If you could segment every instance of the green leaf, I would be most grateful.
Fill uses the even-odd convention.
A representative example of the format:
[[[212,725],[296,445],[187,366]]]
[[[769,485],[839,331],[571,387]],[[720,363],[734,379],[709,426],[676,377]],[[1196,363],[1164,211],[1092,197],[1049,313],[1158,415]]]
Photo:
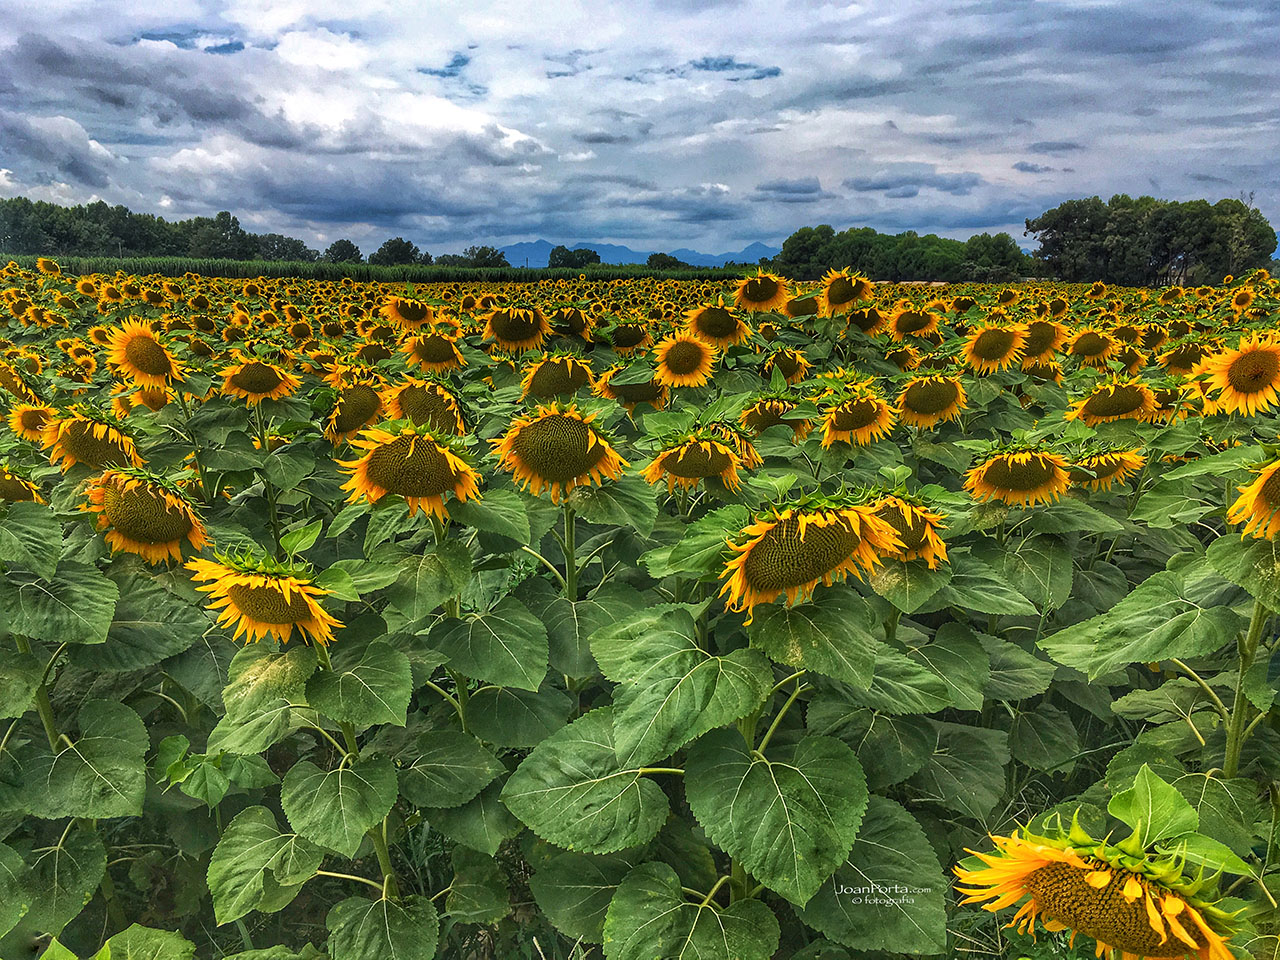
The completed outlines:
[[[304,553],[312,547],[319,538],[323,528],[323,520],[318,519],[298,527],[282,535],[280,539],[280,547],[291,557]]]
[[[561,933],[567,937],[593,943],[602,943],[606,913],[617,888],[634,867],[638,866],[638,857],[635,851],[602,856],[563,852],[554,855],[529,878],[529,887],[540,909]]]
[[[810,733],[837,737],[853,749],[863,767],[870,789],[880,790],[906,779],[921,769],[936,748],[938,735],[932,723],[925,718],[912,716],[889,716],[821,694],[811,702],[807,714],[807,728]]]
[[[55,753],[41,751],[34,756],[25,770],[35,794],[30,812],[45,819],[65,817],[110,818],[141,814],[146,785],[144,755],[150,743],[146,727],[135,712],[123,704],[104,700],[89,700],[82,706],[77,718],[80,735],[71,745],[63,746]]]
[[[407,503],[400,497],[384,497],[370,510],[363,545],[363,552],[368,558],[376,547],[394,538],[410,525]]]
[[[32,893],[27,884],[29,871],[27,865],[17,853],[4,844],[0,844],[0,937],[9,932],[27,914],[32,898]]]
[[[1003,796],[1006,782],[1004,768],[1009,760],[1008,734],[1000,730],[980,728],[961,724],[932,721],[938,733],[937,747],[922,769],[908,781],[912,798],[925,802],[935,802],[982,822]]]
[[[1189,833],[1172,838],[1156,847],[1157,851],[1163,855],[1184,857],[1188,863],[1205,867],[1209,873],[1221,871],[1240,876],[1257,877],[1257,869],[1243,860],[1227,846],[1214,838],[1197,833]]]
[[[750,749],[737,730],[721,730],[708,733],[688,751],[684,784],[689,805],[709,838],[770,888],[797,905],[803,905],[842,862],[853,844],[869,796],[862,769],[849,746],[831,737],[806,736],[793,746],[774,748],[769,759]]]
[[[1010,749],[1012,757],[1034,769],[1069,775],[1075,766],[1071,761],[1080,751],[1079,735],[1069,713],[1051,704],[1040,704],[1033,710],[1017,714],[1010,729]]]
[[[1244,778],[1224,780],[1207,774],[1195,773],[1177,778],[1171,783],[1196,811],[1199,821],[1198,830],[1222,842],[1241,856],[1248,856],[1254,844],[1255,827],[1261,815],[1257,792],[1257,784],[1252,780]]]
[[[292,444],[282,451],[278,451],[265,458],[262,469],[268,480],[281,490],[292,490],[315,469],[316,459],[310,452]],[[282,542],[282,546],[288,553],[301,553],[310,548],[310,544],[299,546],[291,546]]]
[[[483,498],[464,501],[453,500],[447,505],[450,519],[475,529],[503,536],[527,546],[531,539],[529,516],[522,496],[510,490],[492,489],[485,491]]]
[[[1073,579],[1073,556],[1061,538],[1049,535],[1038,535],[1006,545],[1002,552],[1003,572],[1017,590],[1043,611],[1058,609],[1070,598]]]
[[[358,559],[337,560],[323,572],[328,575],[333,571],[342,571],[349,575],[351,588],[362,596],[376,591],[396,582],[400,575],[400,567],[392,563],[382,563]]]
[[[933,641],[914,648],[908,656],[922,663],[943,681],[953,705],[958,709],[974,711],[981,710],[984,702],[983,689],[989,677],[989,658],[976,635],[964,624],[952,622],[941,625]]]
[[[444,601],[461,593],[470,581],[472,569],[471,557],[465,546],[453,539],[417,557],[408,558],[402,566],[403,571],[399,579],[386,590],[389,603],[411,621],[422,621],[431,615]]]
[[[318,665],[313,648],[297,645],[280,654],[271,653],[265,644],[251,644],[236,654],[229,667],[229,682],[222,695],[226,712],[210,735],[207,748],[210,753],[226,752],[247,755],[261,752],[282,739],[289,730],[293,705],[306,703],[305,692],[306,682]]]
[[[1107,807],[1110,814],[1138,831],[1140,845],[1144,848],[1167,838],[1199,830],[1199,818],[1197,812],[1179,791],[1156,775],[1147,764],[1143,764],[1136,777],[1132,787],[1113,796]]]
[[[12,569],[0,583],[0,607],[9,612],[8,630],[33,638],[55,642],[98,644],[105,642],[119,594],[117,586],[92,565],[73,561],[63,561],[53,576],[47,579]]]
[[[384,899],[373,901],[360,897],[352,897],[337,904],[328,912],[326,924],[330,932],[327,948],[332,960],[431,960],[435,957],[439,932],[439,921],[436,908],[428,898],[414,895],[398,901]]]
[[[349,858],[354,857],[366,832],[384,819],[394,804],[398,793],[396,772],[390,758],[360,760],[333,770],[324,770],[309,761],[301,761],[293,766],[285,776],[281,790],[281,805],[293,829],[312,842],[336,851]]]
[[[930,612],[953,606],[990,615],[1034,615],[1038,613],[1034,605],[1025,597],[1000,573],[989,564],[961,548],[950,551],[952,575],[950,582],[923,608]]]
[[[799,913],[802,920],[834,941],[857,950],[884,951],[915,956],[942,954],[946,947],[945,892],[950,884],[940,870],[934,850],[914,817],[894,801],[872,795],[855,843],[846,860]]]
[[[651,960],[658,957],[676,960],[769,960],[778,948],[780,933],[778,922],[770,908],[760,899],[743,899],[724,909],[714,902],[702,906],[685,898],[679,878],[670,865],[648,862],[632,870],[617,888],[608,911],[603,930],[605,956],[610,960]]]
[[[109,938],[93,960],[192,960],[195,954],[195,945],[186,940],[180,933],[149,928],[134,923],[123,931]]]
[[[132,558],[118,558],[106,572],[118,588],[119,596],[109,628],[109,642],[102,646],[72,648],[71,662],[86,669],[123,672],[148,668],[187,649],[208,630],[209,622],[205,611],[181,593],[190,590],[189,583],[172,574],[151,572]]]
[[[1035,532],[1045,534],[1059,534],[1073,532],[1096,534],[1118,533],[1124,529],[1121,523],[1082,500],[1066,498],[1051,504],[1037,506],[1030,514],[1027,524]]]
[[[624,476],[619,480],[599,486],[581,485],[574,488],[566,501],[588,523],[632,527],[644,538],[652,533],[658,511],[655,489],[638,476]]]
[[[613,742],[614,719],[611,707],[591,711],[543,741],[521,763],[507,783],[500,797],[510,810],[541,837],[561,847],[595,853],[609,853],[649,841],[665,823],[669,808],[667,797],[656,783],[642,775],[639,767],[620,764]]]
[[[445,911],[455,923],[493,924],[511,913],[510,895],[501,869],[493,859],[462,846],[455,846],[451,857],[454,868],[454,875],[445,904]]]
[[[589,639],[597,630],[614,623],[641,609],[646,604],[639,592],[630,587],[607,584],[589,599],[572,602],[562,596],[545,594],[539,597],[531,592],[526,601],[545,624],[548,634],[550,664],[555,671],[571,677],[587,677],[599,672],[590,650]]]
[[[470,614],[461,619],[442,619],[429,633],[427,641],[431,647],[448,657],[450,666],[467,676],[490,683],[533,691],[538,689],[547,673],[548,659],[548,642],[546,628],[518,599],[509,595],[504,597],[488,612]]]
[[[1208,548],[1205,556],[1213,569],[1230,581],[1242,587],[1271,611],[1280,609],[1280,553],[1276,541],[1269,539],[1251,539],[1246,541],[1232,532],[1215,540]]]
[[[293,886],[312,876],[323,860],[324,853],[308,840],[295,834],[281,832],[273,815],[266,807],[257,806],[244,809],[228,825],[212,856],[208,870],[207,881],[218,924],[229,923],[244,916],[261,905],[268,880],[278,885]]]
[[[762,702],[772,686],[773,677],[767,659],[757,651],[742,649],[720,658],[707,653],[696,643],[694,620],[687,608],[668,605],[648,610],[598,632],[591,638],[592,650],[605,675],[620,685],[613,691],[614,741],[620,764],[637,765],[658,761],[707,731],[746,716]]]
[[[0,718],[14,718],[22,716],[32,704],[35,692],[40,683],[45,668],[35,657],[28,654],[18,653],[9,650],[0,662]]]
[[[981,636],[980,640],[989,657],[990,675],[983,689],[984,697],[995,700],[1016,701],[1042,694],[1048,690],[1058,667],[1054,664],[1041,659],[1013,643],[989,636]]]
[[[876,650],[876,665],[871,685],[866,691],[844,685],[840,686],[840,694],[844,699],[892,715],[931,713],[953,705],[946,683],[925,665],[885,644],[880,644]]]
[[[812,601],[791,607],[770,604],[757,613],[748,631],[751,644],[778,662],[828,676],[857,688],[866,689],[871,685],[879,640],[873,632],[874,616],[867,602],[848,587],[833,587],[822,591]]]
[[[363,644],[337,644],[332,655],[333,670],[317,670],[306,683],[306,699],[313,707],[333,720],[351,723],[360,728],[382,723],[404,726],[413,685],[410,663],[404,654],[381,640]]]
[[[31,865],[29,889],[39,894],[32,897],[27,914],[22,922],[34,930],[56,935],[73,919],[78,916],[97,890],[106,870],[106,849],[95,831],[82,821],[75,826],[55,845],[35,853]]]
[[[312,582],[316,586],[326,591],[332,598],[347,602],[356,602],[361,598],[353,577],[347,570],[335,565],[327,568],[319,573]]]
[[[471,735],[450,730],[434,730],[418,736],[410,749],[403,752],[399,776],[400,791],[409,802],[421,807],[449,808],[461,805],[474,797],[497,776],[505,771],[503,765]]]
[[[722,565],[722,558],[727,549],[726,539],[739,533],[749,521],[749,514],[744,506],[733,504],[712,511],[687,526],[681,539],[672,547],[668,560],[671,572],[677,572],[684,576],[696,573],[718,572]]]
[[[537,692],[494,686],[483,688],[472,694],[468,706],[469,729],[477,736],[495,746],[522,748],[536,746],[567,723],[574,708],[574,699],[560,689],[545,683]]]
[[[1115,700],[1110,707],[1114,713],[1122,718],[1160,723],[1187,719],[1210,706],[1211,700],[1199,685],[1186,677],[1176,677],[1153,689],[1134,689]],[[1214,677],[1208,682],[1229,688],[1229,684],[1219,681],[1219,677]]]
[[[454,841],[492,857],[503,841],[517,835],[523,827],[500,800],[503,781],[495,780],[475,797],[460,806],[449,808],[424,808],[423,813],[433,828]]]
[[[0,525],[0,563],[27,570],[44,579],[52,579],[57,568],[62,546],[62,527],[50,506],[30,501],[10,503]]]
[[[873,590],[905,614],[912,614],[924,605],[949,583],[952,577],[952,571],[949,565],[941,565],[935,570],[930,570],[926,562],[918,560],[907,562],[889,559],[873,571],[868,581]]]

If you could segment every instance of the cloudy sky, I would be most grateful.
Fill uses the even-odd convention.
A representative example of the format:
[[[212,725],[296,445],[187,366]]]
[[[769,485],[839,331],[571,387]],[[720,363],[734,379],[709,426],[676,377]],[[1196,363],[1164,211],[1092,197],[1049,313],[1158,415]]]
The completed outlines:
[[[853,2],[724,0],[456,0],[163,0],[0,0],[0,196],[24,195],[67,203],[99,198],[175,218],[231,209],[251,231],[293,233],[318,246],[347,235],[369,250],[390,235],[405,235],[432,252],[542,237],[554,242],[611,241],[642,249],[735,250],[754,240],[777,243],[799,226],[821,223],[957,235],[1009,229],[1022,242],[1022,221],[1069,197],[1124,192],[1176,199],[1233,197],[1250,190],[1271,221],[1280,223],[1280,28],[1273,0],[1074,2],[1015,0]]]

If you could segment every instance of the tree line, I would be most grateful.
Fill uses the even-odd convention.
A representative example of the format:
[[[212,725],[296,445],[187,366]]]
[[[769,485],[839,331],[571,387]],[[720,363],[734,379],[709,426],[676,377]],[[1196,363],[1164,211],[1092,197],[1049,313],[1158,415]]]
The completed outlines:
[[[897,234],[881,233],[869,227],[851,228],[837,233],[829,224],[800,228],[784,241],[780,253],[768,263],[772,268],[794,279],[819,279],[827,270],[850,267],[874,279],[891,281],[924,280],[1005,282],[1034,274],[1034,260],[1023,252],[1009,233],[979,234],[962,241],[908,231]]]

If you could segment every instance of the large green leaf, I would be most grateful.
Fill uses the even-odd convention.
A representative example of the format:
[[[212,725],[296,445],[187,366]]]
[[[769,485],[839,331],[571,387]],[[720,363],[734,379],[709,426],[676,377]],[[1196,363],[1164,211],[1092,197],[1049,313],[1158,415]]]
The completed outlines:
[[[932,641],[914,648],[908,656],[923,664],[942,681],[954,706],[960,710],[981,711],[984,701],[983,689],[990,676],[989,657],[976,635],[964,624],[952,622],[941,625]]]
[[[0,718],[21,717],[32,704],[35,692],[40,683],[45,667],[33,656],[8,650],[0,663]]]
[[[29,909],[33,893],[28,886],[28,867],[19,855],[8,846],[0,843],[0,937],[7,933],[19,922]]]
[[[436,909],[430,899],[420,896],[408,896],[399,901],[384,899],[373,901],[360,897],[353,897],[336,904],[328,913],[326,924],[330,932],[327,949],[332,960],[432,960],[436,954],[439,931],[439,921]]]
[[[712,511],[687,526],[681,538],[671,549],[668,559],[670,572],[686,576],[696,573],[719,572],[723,565],[722,558],[726,550],[726,539],[739,533],[750,520],[747,511],[742,505],[732,504]]]
[[[989,659],[990,673],[983,690],[984,697],[997,700],[1015,701],[1039,695],[1047,691],[1058,668],[1055,664],[1039,658],[1014,643],[983,635],[980,639]]]
[[[908,781],[914,800],[939,803],[945,807],[981,821],[989,814],[1003,795],[1005,788],[1004,768],[1009,760],[1008,734],[1000,730],[980,728],[961,724],[933,721],[938,737],[937,747],[922,769]]]
[[[189,584],[172,574],[151,572],[133,557],[117,559],[107,571],[109,577],[118,586],[119,596],[109,628],[109,642],[101,646],[72,648],[72,662],[87,669],[125,671],[147,668],[192,646],[209,628],[208,618],[202,607],[182,593],[190,590]]]
[[[1080,751],[1079,735],[1069,713],[1051,704],[1039,704],[1034,710],[1018,713],[1010,728],[1010,749],[1012,757],[1034,769],[1067,775],[1071,773],[1074,765],[1071,761]]]
[[[366,832],[384,819],[394,804],[398,793],[396,772],[390,758],[365,759],[331,770],[325,770],[308,761],[301,761],[293,766],[286,775],[281,788],[281,805],[293,829],[314,843],[336,851],[349,858],[354,856]]]
[[[438,622],[426,638],[431,647],[448,657],[450,666],[469,677],[500,685],[535,691],[540,687],[547,672],[548,660],[548,637],[544,624],[513,596],[504,596],[489,612],[470,614],[460,619],[445,619]]]
[[[196,946],[177,932],[148,928],[135,923],[123,931],[109,938],[93,960],[192,960],[195,954]]]
[[[1073,579],[1073,556],[1063,540],[1056,536],[1042,534],[1006,544],[1000,552],[1003,572],[1016,589],[1042,610],[1057,610],[1070,598]],[[993,557],[985,556],[989,562]]]
[[[1238,854],[1247,856],[1253,847],[1256,825],[1261,815],[1256,782],[1247,778],[1221,779],[1208,774],[1194,773],[1177,778],[1172,784],[1197,813],[1199,822],[1198,830],[1224,843]]]
[[[839,685],[839,694],[843,699],[890,715],[925,714],[937,711],[952,705],[951,694],[945,681],[926,665],[883,643],[876,648],[875,672],[870,687],[864,691],[847,685]]]
[[[451,730],[435,730],[418,736],[410,748],[402,752],[399,773],[400,792],[412,803],[421,807],[445,808],[458,806],[469,801],[506,768],[472,736]]]
[[[952,577],[952,571],[949,565],[941,565],[936,569],[931,570],[926,562],[918,560],[907,562],[889,559],[874,570],[869,579],[872,589],[904,614],[912,614],[922,607],[949,583]]]
[[[521,831],[522,825],[501,801],[500,796],[504,785],[501,780],[495,780],[472,799],[459,806],[448,808],[424,808],[422,812],[434,829],[453,840],[488,856],[493,856],[503,841],[515,836]]]
[[[633,869],[617,888],[609,907],[603,931],[605,957],[610,960],[769,960],[777,949],[780,936],[778,921],[768,906],[760,899],[743,899],[725,908],[714,902],[702,904],[688,900],[676,872],[667,864],[647,863]]]
[[[510,810],[538,835],[559,846],[591,853],[609,853],[649,841],[660,830],[669,812],[668,799],[659,786],[641,773],[640,767],[620,764],[613,742],[614,720],[612,708],[601,708],[589,712],[543,741],[520,765],[508,781],[500,797]]]
[[[1036,608],[1009,580],[1006,576],[987,563],[963,549],[958,548],[950,551],[952,576],[948,584],[920,609],[931,612],[952,606],[985,614],[1000,615],[1034,615],[1038,613]]]
[[[213,853],[208,870],[207,881],[218,923],[228,923],[244,916],[261,904],[269,882],[275,885],[294,886],[311,877],[322,862],[324,852],[302,836],[281,832],[273,814],[263,806],[246,808],[231,821]]]
[[[294,705],[305,705],[306,682],[318,665],[315,651],[308,646],[296,645],[279,654],[273,653],[263,644],[251,644],[236,654],[229,667],[229,681],[222,695],[226,713],[209,736],[207,749],[209,753],[227,752],[247,755],[261,752],[282,739],[289,730]]]
[[[618,886],[639,861],[635,850],[603,856],[596,856],[564,851],[553,856],[529,878],[529,887],[539,907],[561,933],[568,937],[594,943],[602,943],[606,913]]]
[[[452,500],[448,506],[449,517],[453,520],[479,530],[497,534],[525,545],[530,544],[531,534],[529,517],[523,497],[511,490],[493,489],[486,490],[482,498],[465,501]]]
[[[1199,830],[1199,818],[1196,810],[1180,792],[1153,772],[1148,765],[1143,764],[1136,777],[1133,786],[1114,795],[1108,805],[1108,812],[1138,832],[1141,846],[1145,847],[1170,837]]]
[[[741,649],[720,658],[705,652],[695,640],[695,621],[686,607],[663,606],[637,614],[594,635],[590,644],[604,675],[620,685],[613,693],[614,741],[620,764],[639,765],[660,760],[703,733],[747,715],[761,703],[772,686],[773,677],[767,660],[757,650]]]
[[[851,589],[841,586],[822,590],[812,601],[789,607],[771,603],[756,614],[749,629],[750,643],[778,662],[828,676],[863,690],[871,684],[879,639],[874,633],[874,615],[868,603]]]
[[[307,700],[313,707],[333,720],[352,723],[359,728],[381,723],[404,726],[413,684],[410,664],[407,656],[385,642],[375,641],[365,644],[337,644],[332,655],[333,670],[319,670],[311,676],[306,685]]]
[[[424,621],[447,599],[458,595],[470,581],[472,569],[471,555],[459,541],[450,540],[416,557],[409,558],[403,563],[401,577],[387,589],[388,602],[410,622]]]
[[[1232,532],[1211,543],[1205,555],[1212,568],[1227,579],[1243,588],[1270,610],[1280,610],[1280,549],[1274,539],[1253,539],[1246,541]]]
[[[596,524],[632,527],[644,538],[652,533],[658,511],[656,491],[639,476],[625,476],[618,480],[598,486],[582,485],[575,487],[567,499],[570,506],[586,521]]]
[[[538,598],[532,596],[525,600],[544,622],[549,638],[550,664],[555,671],[571,677],[588,677],[597,673],[597,666],[590,650],[589,639],[597,630],[623,619],[643,607],[645,602],[640,593],[631,587],[607,585],[585,600],[573,602],[559,595],[548,595]]]
[[[62,527],[50,506],[30,501],[9,503],[0,525],[0,564],[27,570],[45,579],[52,579],[62,550]]]
[[[893,800],[872,796],[852,850],[844,863],[805,906],[800,915],[803,921],[837,942],[857,950],[890,951],[896,954],[933,955],[944,953],[946,946],[945,890],[950,886],[940,870],[935,852],[915,818]]]
[[[455,923],[494,924],[511,913],[510,894],[502,870],[493,858],[474,851],[462,845],[454,846],[451,856],[454,872],[445,904],[445,911]]]
[[[487,686],[472,694],[467,707],[469,728],[475,735],[492,744],[504,747],[534,747],[567,723],[574,708],[574,699],[547,681],[537,692],[503,687]]]
[[[890,716],[826,695],[815,698],[810,704],[807,715],[807,729],[813,734],[834,736],[844,741],[853,749],[863,767],[870,788],[879,790],[906,779],[921,769],[936,748],[938,735],[932,723],[925,718],[914,716]]]
[[[39,817],[54,819],[62,817],[107,818],[139,815],[141,811],[146,787],[144,755],[150,743],[146,727],[135,712],[123,704],[104,700],[91,700],[84,704],[76,718],[80,734],[70,745],[60,746],[57,752],[42,751],[34,755],[25,771],[33,791],[30,812]]]
[[[81,821],[54,845],[35,852],[30,861],[31,871],[28,887],[33,893],[27,914],[22,922],[34,930],[55,935],[79,914],[98,888],[106,871],[106,849],[95,831],[85,821]]]
[[[0,582],[0,607],[8,613],[8,628],[11,632],[58,643],[102,644],[106,641],[119,593],[116,584],[91,565],[73,561],[63,561],[49,579],[13,569]]]
[[[711,731],[688,750],[685,781],[686,799],[710,839],[736,859],[753,875],[794,904],[803,905],[845,858],[857,834],[868,798],[863,770],[849,746],[832,737],[806,736],[793,746],[772,748],[768,759],[748,747],[736,729]]]

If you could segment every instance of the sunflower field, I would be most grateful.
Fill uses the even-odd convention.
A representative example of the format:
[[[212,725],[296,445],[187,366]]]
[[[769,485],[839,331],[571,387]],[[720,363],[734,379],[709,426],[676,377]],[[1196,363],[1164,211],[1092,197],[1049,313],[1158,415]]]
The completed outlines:
[[[734,960],[941,957],[1280,959],[1280,552],[1280,284],[1261,271],[1211,287],[1153,290],[1065,284],[894,286],[838,270],[809,285],[771,276],[421,283],[70,273],[47,258],[0,274],[0,959],[428,960],[432,957]]]

